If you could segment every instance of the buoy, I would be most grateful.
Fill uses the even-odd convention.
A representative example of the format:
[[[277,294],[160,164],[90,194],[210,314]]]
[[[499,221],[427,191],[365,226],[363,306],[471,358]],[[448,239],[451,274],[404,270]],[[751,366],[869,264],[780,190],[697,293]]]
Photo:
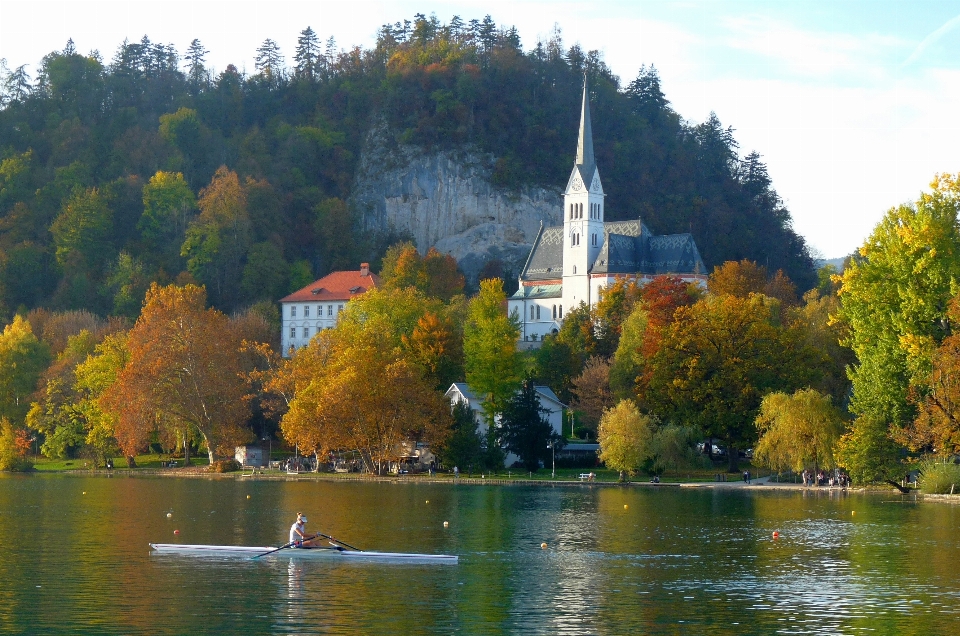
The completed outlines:
[[[779,532],[775,531],[772,534],[773,539],[776,539],[780,537]]]
[[[626,504],[624,504],[624,509],[628,509],[628,505]]]
[[[180,533],[181,532],[177,529],[175,529],[174,532],[175,535],[179,535]]]
[[[167,518],[172,518],[172,513],[168,512],[166,515]]]
[[[431,502],[428,500],[427,499],[425,503],[428,504]]]
[[[545,549],[547,548],[547,544],[546,542],[542,542],[540,547],[543,549]]]
[[[449,526],[449,522],[444,520],[443,525],[445,528]]]
[[[246,498],[249,499],[252,497],[249,495],[247,495]]]
[[[856,514],[855,511],[851,511],[851,515],[855,515]]]
[[[87,494],[86,491],[83,491],[82,494],[85,495]]]

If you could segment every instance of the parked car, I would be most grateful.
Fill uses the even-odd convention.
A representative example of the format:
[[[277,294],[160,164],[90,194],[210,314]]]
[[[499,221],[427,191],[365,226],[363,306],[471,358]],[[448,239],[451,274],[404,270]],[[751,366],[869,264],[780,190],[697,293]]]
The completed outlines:
[[[714,443],[712,446],[712,456],[724,456],[727,452],[722,448]],[[702,442],[697,444],[696,448],[698,452],[702,454],[705,453],[706,442]]]

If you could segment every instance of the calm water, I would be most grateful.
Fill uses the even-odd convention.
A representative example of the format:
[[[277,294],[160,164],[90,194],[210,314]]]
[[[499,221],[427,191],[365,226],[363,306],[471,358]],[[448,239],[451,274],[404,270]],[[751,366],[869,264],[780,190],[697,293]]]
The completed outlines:
[[[898,497],[662,488],[477,486],[54,476],[1,476],[0,481],[0,633],[42,633],[451,634],[775,634],[944,634],[960,632],[960,508],[950,505],[904,503]],[[370,550],[453,553],[461,556],[459,566],[358,564],[276,558],[257,560],[151,556],[147,542],[281,545],[297,510],[309,514],[309,526]]]

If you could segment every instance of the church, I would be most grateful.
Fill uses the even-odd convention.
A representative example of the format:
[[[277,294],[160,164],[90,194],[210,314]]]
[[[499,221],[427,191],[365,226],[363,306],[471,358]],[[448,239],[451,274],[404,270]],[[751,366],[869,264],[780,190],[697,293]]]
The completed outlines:
[[[564,192],[563,226],[541,227],[519,276],[519,289],[508,301],[508,312],[521,318],[521,341],[540,342],[546,335],[557,332],[565,314],[583,303],[592,308],[599,300],[602,289],[620,278],[648,281],[661,276],[671,276],[706,285],[707,272],[691,233],[655,236],[641,219],[605,222],[605,195],[594,156],[588,90],[585,79],[576,159]]]

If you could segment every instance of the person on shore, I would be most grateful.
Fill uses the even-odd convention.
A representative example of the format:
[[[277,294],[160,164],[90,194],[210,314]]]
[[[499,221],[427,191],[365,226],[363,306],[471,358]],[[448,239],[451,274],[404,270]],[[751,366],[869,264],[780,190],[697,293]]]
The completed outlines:
[[[458,476],[459,478],[459,471],[458,466],[454,466],[453,471],[455,480]]]
[[[295,548],[311,547],[312,541],[315,537],[307,537],[305,530],[305,525],[309,519],[301,512],[297,514],[297,519],[291,527],[289,535],[289,541]]]

